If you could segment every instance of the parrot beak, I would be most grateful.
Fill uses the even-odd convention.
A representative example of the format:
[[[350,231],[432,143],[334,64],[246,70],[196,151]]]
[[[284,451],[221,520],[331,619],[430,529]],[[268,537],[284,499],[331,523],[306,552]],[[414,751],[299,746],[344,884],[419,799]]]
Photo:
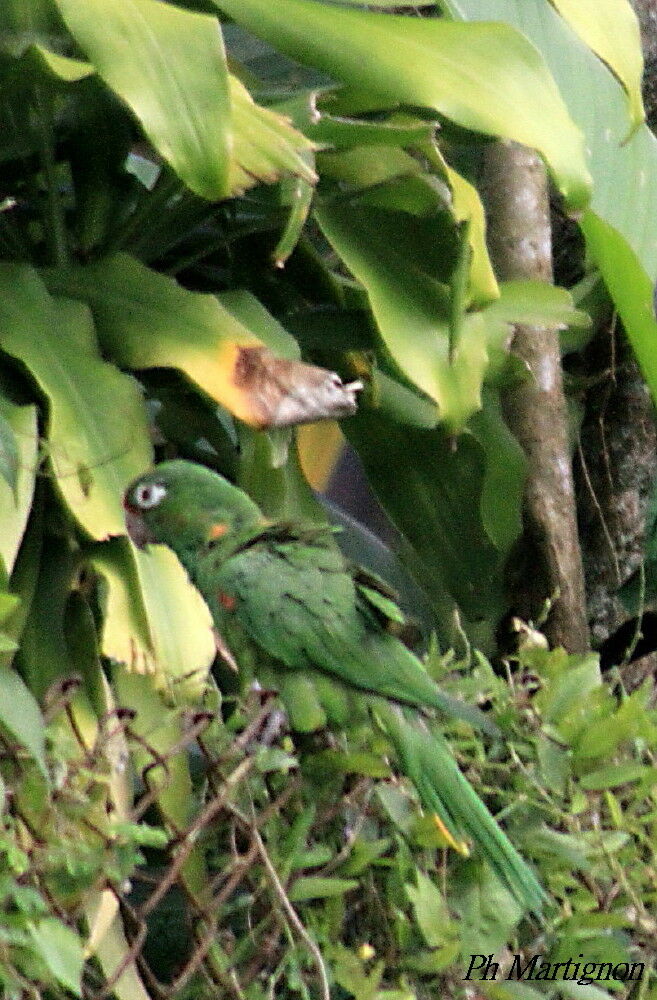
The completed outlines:
[[[124,501],[127,532],[135,546],[141,550],[148,544],[154,541],[141,515],[133,508]]]

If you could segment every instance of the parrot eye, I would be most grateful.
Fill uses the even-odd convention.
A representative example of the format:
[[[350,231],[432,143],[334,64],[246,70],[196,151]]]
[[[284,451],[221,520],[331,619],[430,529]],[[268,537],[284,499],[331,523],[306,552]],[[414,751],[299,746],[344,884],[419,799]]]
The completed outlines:
[[[144,484],[137,486],[133,494],[136,504],[141,508],[146,510],[154,507],[166,496],[167,492],[166,487],[161,483],[154,483],[150,484]]]

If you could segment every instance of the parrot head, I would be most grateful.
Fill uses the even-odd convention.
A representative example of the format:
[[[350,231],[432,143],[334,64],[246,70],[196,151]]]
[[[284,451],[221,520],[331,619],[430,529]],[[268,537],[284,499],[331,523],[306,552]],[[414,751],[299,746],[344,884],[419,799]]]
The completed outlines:
[[[162,463],[151,472],[140,477],[127,488],[123,501],[129,535],[139,548],[154,543],[167,545],[179,554],[181,550],[195,550],[235,532],[261,527],[266,523],[259,509],[245,493],[214,472],[191,462],[176,460]]]

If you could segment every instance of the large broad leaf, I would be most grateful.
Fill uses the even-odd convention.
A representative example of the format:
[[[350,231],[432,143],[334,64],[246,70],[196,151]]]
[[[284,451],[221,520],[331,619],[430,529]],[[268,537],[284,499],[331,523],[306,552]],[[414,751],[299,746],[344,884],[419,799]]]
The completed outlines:
[[[94,567],[105,579],[107,586],[102,634],[102,652],[110,659],[124,664],[128,671],[153,675],[157,686],[180,703],[197,700],[204,689],[208,671],[216,652],[209,611],[171,550],[161,546],[149,548],[148,552],[137,551],[127,539],[116,539],[94,549],[91,560]]]
[[[444,212],[442,226],[439,218],[420,219],[406,214],[336,200],[317,209],[317,218],[325,234],[353,273],[364,285],[381,334],[390,353],[405,375],[437,403],[441,420],[454,429],[460,429],[468,418],[481,404],[480,391],[488,360],[485,327],[477,313],[465,317],[461,336],[456,344],[452,339],[450,327],[450,288],[442,282],[450,276],[440,272],[452,262],[440,252],[449,236],[453,245],[454,227],[449,215]]]
[[[145,411],[137,385],[133,380],[102,360],[96,343],[90,312],[77,302],[52,298],[33,269],[25,265],[0,264],[0,347],[23,363],[38,383],[49,402],[49,423],[48,440],[52,468],[63,497],[82,527],[93,537],[102,538],[125,531],[121,499],[123,491],[130,481],[150,464],[151,454]]]
[[[395,106],[400,103],[431,108],[469,129],[513,139],[538,149],[547,161],[558,186],[573,209],[586,204],[590,181],[585,163],[583,140],[568,114],[554,82],[538,52],[520,34],[503,24],[459,25],[442,20],[401,17],[336,7],[306,0],[278,0],[274,6],[267,0],[214,0],[220,8],[245,27],[299,61],[316,66],[341,81],[389,100]]]
[[[643,62],[639,25],[635,14],[628,0],[550,0],[561,15],[574,29],[589,47],[611,68],[622,84],[628,95],[630,116],[633,126],[639,126],[645,118],[641,89]]]
[[[92,265],[48,272],[46,279],[51,289],[87,302],[93,312],[102,345],[110,356],[120,364],[130,368],[170,367],[180,369],[202,389],[243,421],[258,426],[263,422],[258,397],[251,390],[255,387],[238,376],[243,348],[267,347],[281,357],[293,360],[300,354],[296,343],[250,293],[236,291],[217,296],[186,291],[172,279],[156,274],[125,254]]]
[[[105,82],[131,107],[154,146],[192,191],[211,201],[224,197],[229,193],[229,167],[231,147],[231,103],[225,55],[220,28],[216,18],[150,0],[55,0],[71,33]]]
[[[504,20],[523,31],[541,51],[558,83],[572,116],[585,134],[594,186],[591,206],[583,221],[583,227],[593,259],[599,265],[651,389],[653,399],[657,401],[657,371],[654,360],[654,345],[657,339],[657,326],[653,314],[651,287],[657,273],[657,242],[652,221],[657,200],[657,141],[647,126],[640,126],[630,140],[626,141],[631,126],[625,95],[619,83],[591,51],[587,50],[546,0],[443,0],[443,4],[454,16],[471,21]]]
[[[33,406],[16,406],[4,400],[0,411],[14,435],[17,451],[16,480],[14,486],[4,479],[0,480],[0,510],[2,510],[2,530],[0,534],[0,555],[7,573],[11,574],[25,529],[31,508],[38,461],[38,437],[37,408]]]

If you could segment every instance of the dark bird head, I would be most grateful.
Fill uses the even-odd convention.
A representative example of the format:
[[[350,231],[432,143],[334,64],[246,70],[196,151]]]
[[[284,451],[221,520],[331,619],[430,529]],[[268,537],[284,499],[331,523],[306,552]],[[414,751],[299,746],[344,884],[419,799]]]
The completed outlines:
[[[138,478],[127,489],[123,500],[128,532],[134,543],[140,548],[152,543],[165,544],[179,554],[196,550],[212,542],[220,543],[223,538],[261,527],[266,523],[259,509],[245,493],[214,472],[191,462],[176,460],[160,464],[153,471]]]

